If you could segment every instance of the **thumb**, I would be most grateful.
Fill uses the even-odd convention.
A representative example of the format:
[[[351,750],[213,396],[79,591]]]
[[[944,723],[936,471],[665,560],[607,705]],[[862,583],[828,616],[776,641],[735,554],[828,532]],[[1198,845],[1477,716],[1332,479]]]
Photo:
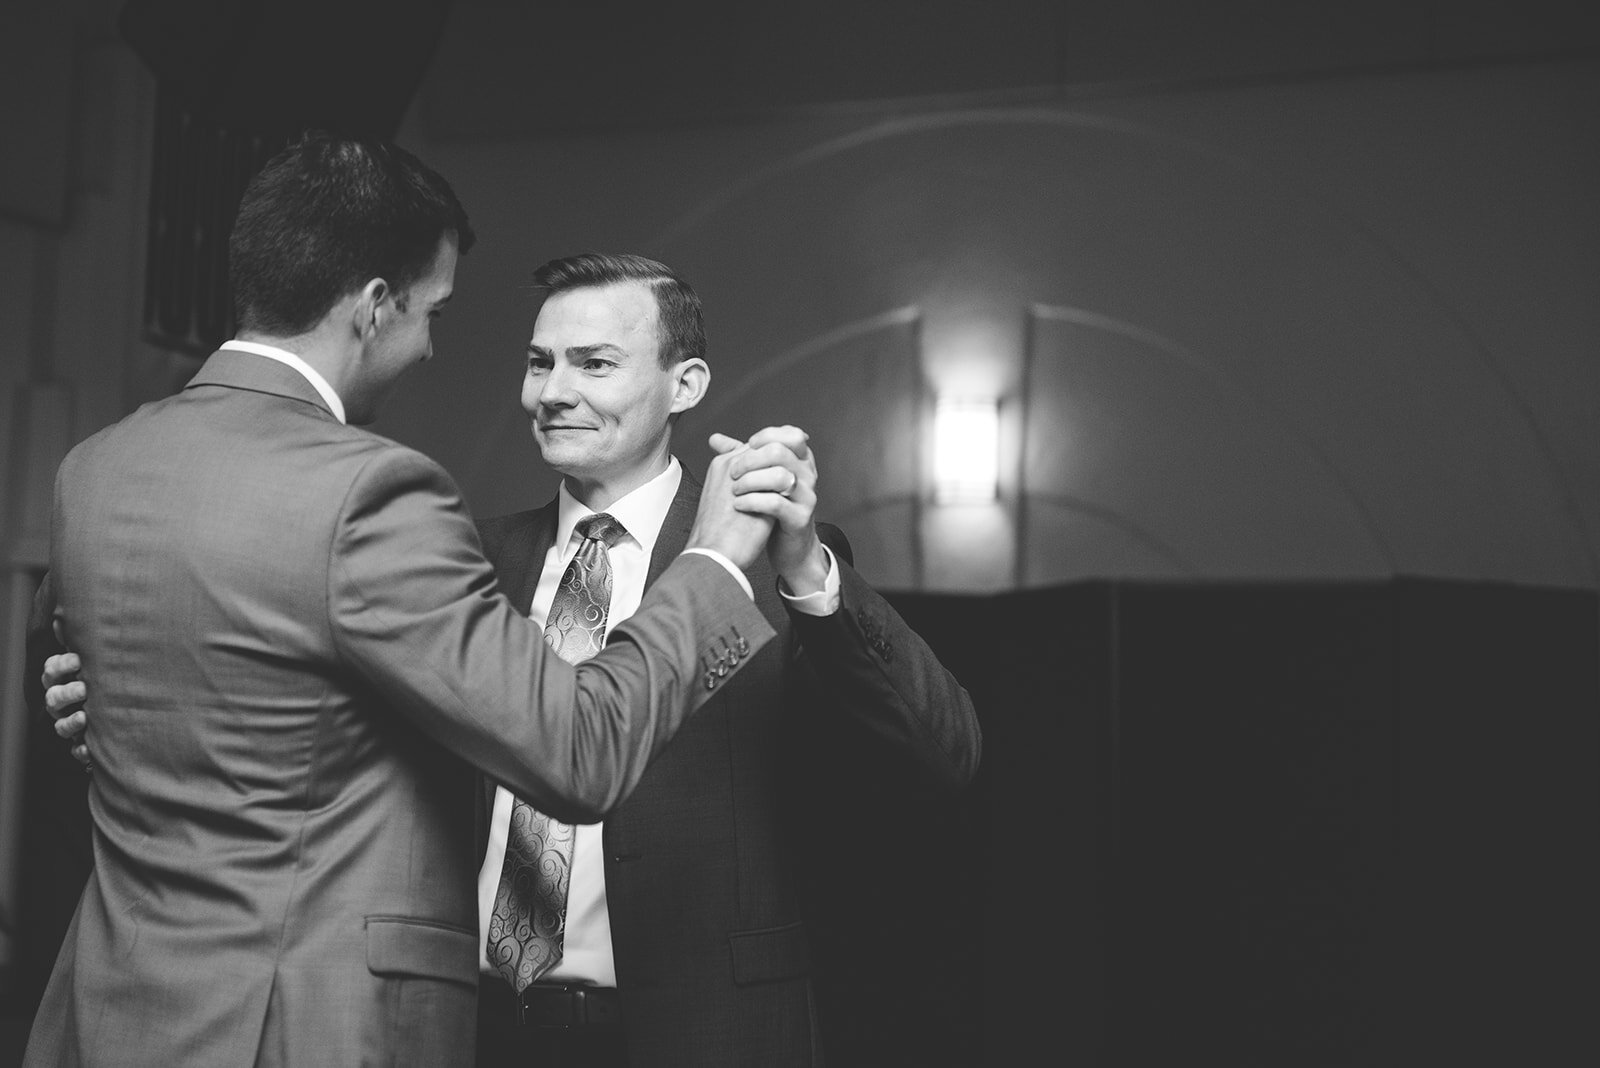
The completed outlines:
[[[723,455],[743,446],[745,443],[736,438],[720,433],[713,433],[708,440],[710,447],[717,455]]]

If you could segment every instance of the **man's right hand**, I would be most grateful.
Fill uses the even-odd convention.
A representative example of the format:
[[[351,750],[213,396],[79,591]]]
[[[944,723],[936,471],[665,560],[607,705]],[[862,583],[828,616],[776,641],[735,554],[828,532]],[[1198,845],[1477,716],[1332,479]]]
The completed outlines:
[[[742,571],[747,571],[765,549],[774,521],[768,516],[747,513],[735,508],[734,479],[730,470],[733,458],[746,446],[725,445],[712,460],[708,468],[697,514],[685,547],[712,550],[723,555]],[[718,447],[718,440],[731,441],[720,435],[713,435],[713,449]],[[747,472],[740,478],[748,478],[757,472]]]
[[[68,652],[51,656],[46,660],[41,680],[45,693],[46,709],[55,721],[53,725],[57,735],[70,744],[72,756],[87,767],[90,763],[85,736],[87,724],[87,716],[84,704],[87,698],[87,687],[81,676],[81,661],[77,654]]]

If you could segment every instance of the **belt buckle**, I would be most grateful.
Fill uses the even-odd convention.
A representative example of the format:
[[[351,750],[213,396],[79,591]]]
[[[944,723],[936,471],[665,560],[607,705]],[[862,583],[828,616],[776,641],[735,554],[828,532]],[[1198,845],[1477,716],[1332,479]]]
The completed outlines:
[[[544,1019],[530,1019],[530,997],[535,996],[537,987],[530,985],[516,995],[517,1017],[518,1025],[523,1027],[532,1026],[539,1027],[568,1026],[565,1024],[554,1024]]]
[[[520,1026],[552,1030],[566,1030],[593,1025],[613,1027],[618,1024],[614,990],[579,984],[535,983],[516,995],[517,1021]]]
[[[524,989],[517,997],[518,1025],[546,1029],[568,1030],[587,1018],[583,986],[562,984],[532,984]],[[530,1019],[529,999],[536,995],[541,1003],[539,1010],[533,1012]]]

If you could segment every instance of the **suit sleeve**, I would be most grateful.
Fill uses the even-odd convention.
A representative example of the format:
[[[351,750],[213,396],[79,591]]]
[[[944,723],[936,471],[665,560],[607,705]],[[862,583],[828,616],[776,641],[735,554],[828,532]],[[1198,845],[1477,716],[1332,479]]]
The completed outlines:
[[[435,739],[543,810],[568,822],[594,822],[624,800],[655,755],[690,714],[774,635],[771,627],[729,574],[712,560],[691,555],[675,561],[648,593],[636,614],[614,630],[604,650],[574,669],[543,643],[540,630],[502,596],[452,481],[437,465],[408,450],[390,449],[368,463],[349,492],[329,554],[329,622],[341,658],[369,681],[386,700]],[[705,670],[730,648],[744,650],[722,676]]]
[[[975,775],[981,756],[981,732],[970,695],[894,608],[853,569],[848,541],[838,529],[821,523],[818,533],[834,552],[840,574],[840,610],[824,617],[788,610],[805,659],[822,690],[872,732],[905,753],[932,781],[951,789],[967,785]]]

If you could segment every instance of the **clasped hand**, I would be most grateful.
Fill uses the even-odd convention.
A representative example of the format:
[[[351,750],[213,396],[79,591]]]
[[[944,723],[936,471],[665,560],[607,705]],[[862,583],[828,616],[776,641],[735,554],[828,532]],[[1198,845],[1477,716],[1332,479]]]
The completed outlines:
[[[793,594],[804,595],[822,590],[828,565],[815,529],[817,470],[807,433],[794,426],[766,427],[744,442],[718,432],[708,440],[715,456],[709,465],[699,511],[688,545],[719,551],[745,571],[765,547],[772,565]]]

